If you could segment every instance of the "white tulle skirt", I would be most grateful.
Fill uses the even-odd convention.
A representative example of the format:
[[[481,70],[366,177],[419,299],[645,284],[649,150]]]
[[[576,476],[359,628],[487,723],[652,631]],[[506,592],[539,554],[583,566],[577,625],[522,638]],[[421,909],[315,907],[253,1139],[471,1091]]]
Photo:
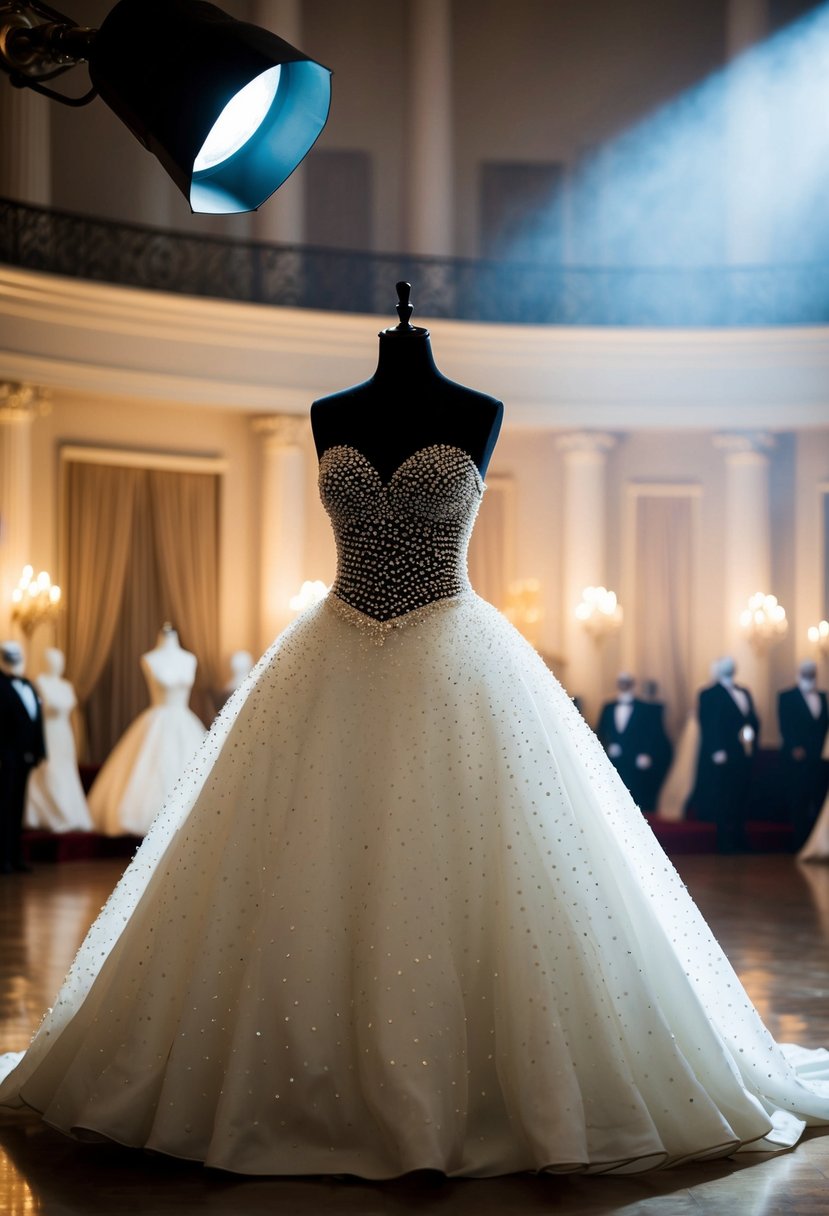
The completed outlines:
[[[752,1146],[766,1150],[795,1143],[805,1123],[829,1122],[829,1055],[785,1050],[773,1042],[681,882],[588,726],[544,664],[499,612],[470,593],[408,618],[402,628],[374,631],[327,600],[310,609],[286,631],[231,698],[87,938],[54,1007],[0,1089],[0,1103],[27,1103],[66,1133],[100,1135],[246,1174],[349,1173],[380,1179],[424,1167],[475,1177],[527,1170],[639,1170]]]
[[[89,794],[89,807],[96,831],[109,836],[129,834],[144,836],[188,763],[192,760],[205,734],[205,729],[199,718],[186,706],[161,705],[146,709],[135,719],[121,737],[96,776]]]

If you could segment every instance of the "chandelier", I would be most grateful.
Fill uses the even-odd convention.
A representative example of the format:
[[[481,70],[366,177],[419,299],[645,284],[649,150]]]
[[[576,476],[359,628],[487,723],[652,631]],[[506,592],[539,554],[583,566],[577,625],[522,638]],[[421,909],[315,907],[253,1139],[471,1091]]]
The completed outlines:
[[[758,592],[749,598],[747,605],[740,615],[740,626],[742,632],[757,653],[762,653],[772,644],[782,639],[788,628],[785,610],[774,595]]]
[[[618,631],[623,621],[623,609],[619,603],[615,592],[602,586],[587,586],[582,592],[581,600],[575,609],[575,615],[595,641],[600,642],[606,637]]]
[[[24,568],[17,588],[12,592],[12,605],[11,618],[13,622],[18,624],[26,637],[30,639],[37,626],[44,622],[57,620],[61,604],[61,588],[53,583],[47,571],[41,571],[35,578],[33,566],[27,564]]]
[[[829,621],[823,619],[817,625],[809,627],[807,633],[809,641],[818,648],[819,653],[823,656],[829,655]]]

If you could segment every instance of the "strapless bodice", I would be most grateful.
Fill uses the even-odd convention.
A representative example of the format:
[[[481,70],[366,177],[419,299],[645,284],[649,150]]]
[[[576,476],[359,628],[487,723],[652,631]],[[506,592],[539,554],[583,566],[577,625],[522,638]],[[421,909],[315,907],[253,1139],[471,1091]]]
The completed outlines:
[[[180,679],[175,682],[165,683],[154,677],[149,677],[147,681],[149,690],[151,707],[156,708],[161,707],[188,708],[193,685],[192,681]]]
[[[327,449],[320,459],[319,482],[321,500],[331,520],[338,553],[337,573],[331,591],[339,600],[376,621],[389,621],[436,602],[459,594],[468,589],[467,547],[485,484],[470,454],[452,445],[436,444],[417,450],[400,465],[386,484],[365,454],[346,444]]]

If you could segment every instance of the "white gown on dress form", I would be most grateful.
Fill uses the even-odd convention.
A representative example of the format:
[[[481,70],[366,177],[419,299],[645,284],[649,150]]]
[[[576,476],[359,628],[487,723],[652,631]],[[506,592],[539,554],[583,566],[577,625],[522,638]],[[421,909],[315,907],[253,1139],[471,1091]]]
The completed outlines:
[[[800,861],[819,862],[829,862],[829,793],[827,795],[812,830],[797,856]],[[822,753],[823,761],[829,760],[829,734],[827,734]]]
[[[771,1038],[701,916],[594,735],[545,664],[501,613],[475,595],[465,579],[465,547],[483,487],[475,465],[461,449],[436,444],[409,456],[386,485],[355,448],[330,448],[319,465],[322,495],[337,534],[340,561],[334,589],[284,631],[229,701],[82,945],[63,988],[24,1057],[9,1058],[0,1104],[28,1104],[66,1133],[93,1134],[251,1174],[351,1173],[378,1179],[430,1167],[452,1175],[485,1176],[524,1170],[639,1170],[753,1146],[765,1151],[794,1144],[806,1123],[829,1123],[829,1054],[802,1051],[798,1067]]]
[[[149,656],[142,656],[142,668],[149,690],[151,705],[139,715],[122,736],[94,779],[89,795],[89,805],[96,830],[111,837],[127,834],[143,836],[195,753],[206,732],[202,722],[188,707],[195,674],[195,665],[174,663],[168,672],[161,666],[150,667]]]
[[[43,707],[46,760],[31,772],[27,785],[27,797],[23,826],[32,829],[44,829],[59,833],[92,830],[93,825],[79,773],[71,715],[77,704],[74,688],[68,680],[56,676],[40,675],[35,681]]]

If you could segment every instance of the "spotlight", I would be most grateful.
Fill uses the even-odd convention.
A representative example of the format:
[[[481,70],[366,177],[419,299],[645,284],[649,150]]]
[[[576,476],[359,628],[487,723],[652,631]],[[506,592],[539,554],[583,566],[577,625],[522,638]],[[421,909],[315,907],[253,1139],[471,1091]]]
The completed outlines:
[[[268,30],[237,20],[204,0],[118,0],[98,30],[85,29],[38,0],[0,0],[0,65],[16,87],[29,87],[65,104],[82,105],[99,95],[159,161],[187,199],[193,212],[225,213],[255,210],[285,181],[315,143],[327,120],[330,106],[331,72]],[[66,97],[43,83],[87,60],[93,88],[81,98]]]

